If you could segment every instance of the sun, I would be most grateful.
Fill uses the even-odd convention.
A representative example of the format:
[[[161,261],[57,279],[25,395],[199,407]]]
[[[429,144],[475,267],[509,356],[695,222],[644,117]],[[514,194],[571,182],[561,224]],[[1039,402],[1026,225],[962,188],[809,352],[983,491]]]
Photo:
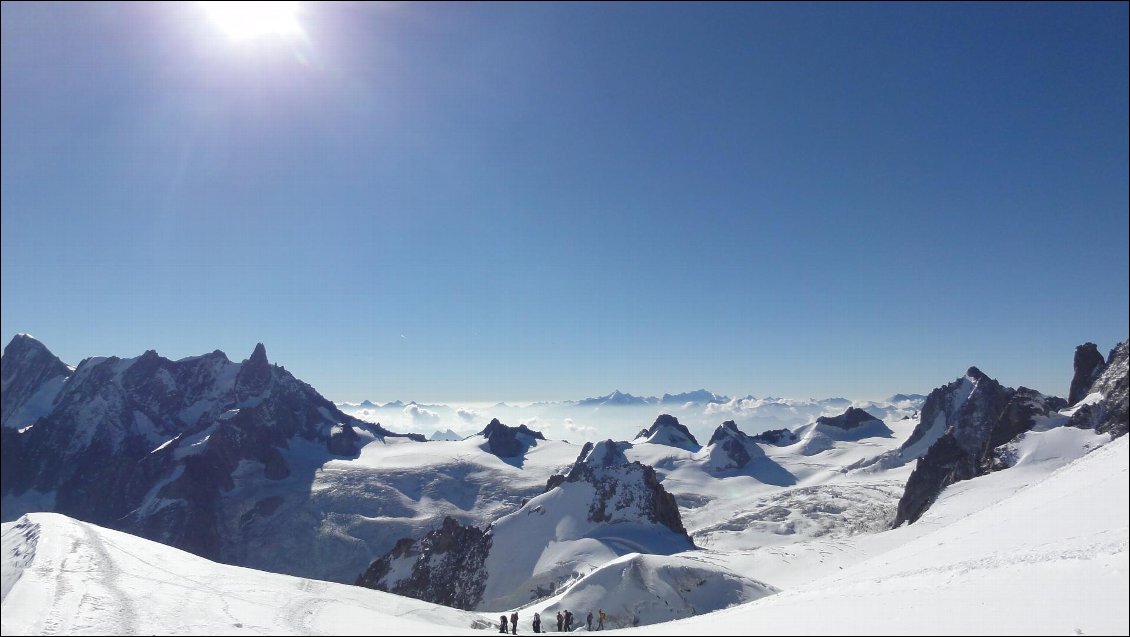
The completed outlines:
[[[267,36],[293,36],[302,34],[302,30],[297,20],[298,1],[258,1],[205,1],[200,3],[214,23],[233,40],[240,41],[252,40]]]

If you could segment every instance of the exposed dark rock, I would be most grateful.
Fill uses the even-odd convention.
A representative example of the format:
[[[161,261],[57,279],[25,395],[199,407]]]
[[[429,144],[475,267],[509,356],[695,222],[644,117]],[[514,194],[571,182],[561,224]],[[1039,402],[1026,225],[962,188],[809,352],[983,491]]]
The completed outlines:
[[[221,521],[221,513],[236,484],[233,475],[241,465],[241,480],[271,482],[295,476],[286,455],[296,442],[323,448],[326,461],[336,455],[355,456],[365,440],[399,435],[346,415],[310,387],[280,367],[269,364],[261,343],[243,364],[232,363],[222,351],[172,362],[151,350],[134,359],[102,358],[84,360],[72,373],[38,343],[30,346],[18,338],[6,351],[3,362],[6,383],[28,388],[47,369],[53,373],[65,369],[70,375],[38,424],[21,432],[9,427],[3,430],[1,494],[16,497],[31,489],[55,494],[53,511],[135,534],[216,560],[224,558],[224,548],[240,541]],[[22,347],[47,363],[13,367]],[[20,516],[19,499],[4,497],[4,520]],[[264,516],[251,515],[244,521],[250,525]]]
[[[739,429],[734,421],[725,421],[714,431],[707,445],[719,445],[728,459],[726,468],[743,468],[751,461],[751,456],[747,448],[747,444],[754,443],[752,439]]]
[[[252,355],[242,363],[236,381],[237,400],[246,400],[257,396],[267,389],[272,379],[271,366],[267,359],[265,348],[262,343],[258,343],[254,349]]]
[[[517,512],[492,525],[485,531],[462,525],[452,518],[445,519],[442,528],[430,532],[419,542],[403,538],[391,551],[372,563],[356,582],[361,585],[464,609],[476,609],[480,603],[490,603],[482,598],[491,573],[487,572],[487,560],[500,525],[510,525],[508,537],[521,536],[530,529],[545,526],[526,526],[528,520],[543,520],[544,514],[575,518],[575,511],[543,505],[552,494],[523,504]],[[627,462],[622,443],[606,440],[595,444],[587,443],[568,472],[550,479],[546,493],[556,491],[569,501],[569,492],[591,495],[586,520],[597,525],[634,524],[655,524],[666,528],[654,530],[669,549],[677,551],[695,547],[683,526],[676,501],[660,484],[654,469],[638,462]],[[565,583],[552,573],[522,584],[529,589],[518,592],[536,599],[553,594]],[[554,541],[555,537],[530,537],[532,544]],[[677,535],[672,539],[667,530]]]
[[[1088,342],[1076,347],[1074,358],[1074,373],[1069,392],[1068,404],[1073,405],[1088,395],[1091,387],[1104,370],[1107,364],[1095,343]]]
[[[9,422],[50,380],[66,378],[72,371],[48,350],[42,343],[30,336],[18,333],[4,349],[0,362],[0,420],[4,427],[11,426],[21,427],[33,423],[27,422]]]
[[[464,526],[452,517],[445,517],[440,528],[429,532],[418,542],[408,538],[398,541],[394,548],[372,564],[356,581],[357,585],[425,600],[464,610],[473,610],[481,600],[486,581],[485,560],[491,548],[492,536],[474,526]],[[414,560],[409,576],[393,582],[388,581],[394,560]]]
[[[866,422],[879,421],[881,420],[864,410],[850,406],[844,413],[833,417],[825,416],[819,417],[816,421],[818,425],[825,425],[834,427],[845,430],[851,430]]]
[[[532,430],[523,424],[516,427],[511,427],[503,424],[497,419],[492,419],[490,423],[479,433],[488,440],[488,447],[491,453],[500,457],[514,457],[523,455],[531,445],[536,444],[535,440],[545,440],[544,435],[538,431]]]
[[[1047,417],[1067,404],[1062,398],[1045,396],[1034,390],[1023,387],[1013,390],[1002,386],[972,367],[966,378],[973,381],[972,387],[961,379],[931,393],[922,412],[920,427],[925,423],[946,427],[940,436],[918,460],[899,503],[894,526],[917,521],[948,485],[1010,466],[1006,450],[994,451],[1033,428],[1039,419]]]
[[[637,437],[645,437],[651,442],[696,450],[701,447],[696,439],[686,426],[681,424],[676,417],[668,414],[660,414],[651,427],[642,431]]]
[[[964,377],[959,378],[945,386],[935,389],[927,396],[920,413],[920,421],[900,450],[908,451],[922,441],[928,446],[944,432],[944,428],[938,429],[938,416],[943,416],[942,423],[956,422],[968,396],[976,392],[981,380],[987,378],[977,367],[970,367]]]
[[[653,468],[638,462],[628,462],[619,444],[611,440],[606,440],[596,444],[586,442],[568,474],[551,476],[547,483],[547,492],[566,483],[585,481],[592,484],[597,494],[590,506],[588,519],[593,522],[603,522],[611,519],[607,511],[609,506],[620,509],[632,504],[637,500],[645,520],[663,525],[686,538],[689,544],[694,545],[682,523],[677,504],[673,496],[662,487]]]
[[[1084,394],[1101,393],[1103,398],[1099,402],[1078,407],[1068,424],[1075,427],[1095,429],[1099,433],[1109,433],[1116,438],[1126,434],[1128,429],[1128,342],[1124,341],[1111,350],[1106,366]]]
[[[783,446],[795,443],[798,439],[797,435],[788,429],[777,429],[762,432],[751,437],[754,442],[765,444],[770,444],[776,446]]]

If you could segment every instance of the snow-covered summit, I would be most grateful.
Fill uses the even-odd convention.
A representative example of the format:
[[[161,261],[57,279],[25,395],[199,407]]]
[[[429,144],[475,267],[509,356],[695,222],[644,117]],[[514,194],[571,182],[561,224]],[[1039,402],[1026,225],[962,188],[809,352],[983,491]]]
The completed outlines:
[[[522,455],[532,446],[536,445],[538,441],[546,441],[545,437],[541,432],[533,430],[522,424],[517,427],[513,427],[502,424],[498,419],[493,419],[478,435],[486,439],[485,449],[495,455],[502,457],[514,457]]]
[[[348,416],[310,387],[267,359],[265,346],[258,344],[243,363],[232,363],[222,351],[172,362],[151,349],[134,358],[86,358],[73,371],[60,364],[40,343],[17,337],[4,357],[5,381],[33,396],[51,395],[51,400],[26,400],[17,415],[33,404],[41,408],[33,422],[3,429],[3,516],[9,520],[27,511],[45,508],[108,525],[218,559],[232,550],[233,534],[215,521],[234,509],[243,536],[256,527],[257,519],[278,507],[277,493],[264,495],[266,504],[234,504],[261,488],[271,491],[292,479],[309,483],[312,475],[304,466],[313,458],[356,457],[364,443],[406,437]],[[38,367],[16,363],[39,360]]]
[[[676,417],[668,414],[661,414],[650,427],[639,432],[636,437],[636,441],[670,446],[688,450],[697,451],[701,446],[686,426],[681,424]]]
[[[681,521],[675,500],[662,486],[653,468],[625,458],[623,444],[608,440],[585,445],[567,473],[550,477],[545,492],[529,500],[517,510],[491,523],[484,532],[449,519],[419,540],[404,538],[393,550],[375,561],[358,580],[361,585],[475,609],[506,609],[557,594],[580,575],[597,569],[608,561],[631,552],[669,554],[695,548]]]

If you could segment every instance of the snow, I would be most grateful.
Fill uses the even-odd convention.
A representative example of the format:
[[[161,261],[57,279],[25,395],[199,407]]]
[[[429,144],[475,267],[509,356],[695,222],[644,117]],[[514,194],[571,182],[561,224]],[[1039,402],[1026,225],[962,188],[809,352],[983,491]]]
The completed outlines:
[[[523,500],[541,494],[550,475],[568,470],[580,447],[560,441],[540,441],[516,462],[513,458],[504,460],[478,449],[484,439],[478,435],[465,440],[418,443],[401,437],[370,441],[362,447],[359,457],[326,459],[325,446],[294,438],[282,453],[292,472],[282,480],[240,481],[236,488],[240,505],[224,511],[224,524],[238,525],[245,514],[255,515],[254,536],[241,543],[240,565],[351,584],[373,561],[392,548],[397,540],[406,537],[418,538],[439,525],[446,515],[481,528],[520,507]],[[262,513],[251,513],[255,506]]]
[[[54,514],[36,513],[3,525],[3,611],[0,623],[3,634],[313,634],[427,634],[462,631],[473,634],[472,625],[486,623],[477,615],[371,590],[217,564],[163,545]]]
[[[1127,634],[1129,505],[1127,436],[1079,455],[1104,439],[1076,429],[1031,433],[1017,444],[1026,449],[1025,461],[1013,468],[951,486],[916,525],[832,541],[819,539],[782,548],[776,567],[765,550],[737,553],[694,551],[671,556],[628,554],[596,567],[560,596],[518,611],[525,632],[536,609],[549,627],[557,608],[570,608],[581,626],[588,611],[607,610],[610,628],[626,625],[634,613],[642,616],[636,635],[747,634]],[[54,514],[36,513],[3,525],[2,632],[8,634],[92,633],[111,634],[477,634],[493,630],[498,613],[469,613],[365,589],[216,564],[172,548]],[[723,606],[737,598],[771,592],[774,584],[782,591],[708,614],[647,626],[649,619]],[[1051,459],[1058,448],[1080,457],[1070,463]],[[730,575],[695,580],[695,569]]]
[[[522,605],[530,602],[532,589],[559,590],[568,582],[597,569],[619,556],[633,552],[668,554],[687,548],[686,541],[664,527],[651,524],[638,524],[624,519],[638,519],[639,514],[629,507],[607,511],[614,520],[597,523],[588,520],[589,508],[596,495],[592,484],[582,481],[568,482],[531,500],[519,510],[500,519],[491,529],[492,549],[485,562],[488,577],[479,609],[504,609]]]
[[[881,534],[894,548],[830,575],[753,603],[710,615],[651,627],[647,632],[654,635],[717,634],[748,634],[752,626],[764,634],[1126,634],[1128,630],[1128,509],[1127,468],[1130,464],[1126,436],[1051,474],[1020,487],[1015,484],[1032,475],[1010,470],[962,483],[961,493],[946,492],[946,500],[967,500],[961,508],[977,509],[946,523],[950,512],[933,507],[918,524]],[[1011,482],[1016,492],[999,501],[993,501],[992,491],[972,488],[979,481]],[[918,536],[898,544],[905,534]]]
[[[174,452],[174,456],[178,459],[201,453],[206,447],[207,443],[211,436],[220,425],[214,424],[196,433],[182,439]]]
[[[4,422],[4,426],[24,430],[35,424],[37,420],[49,414],[53,407],[55,401],[67,381],[65,376],[57,376],[46,381],[32,394],[19,410]]]
[[[593,612],[595,629],[599,610],[606,612],[605,628],[646,625],[709,612],[758,599],[778,592],[773,587],[688,555],[668,556],[631,553],[609,562],[580,579],[563,594],[546,603],[540,603],[526,609],[526,614],[539,611],[544,618],[554,617],[558,611],[573,610],[578,623],[584,623],[583,613]]]

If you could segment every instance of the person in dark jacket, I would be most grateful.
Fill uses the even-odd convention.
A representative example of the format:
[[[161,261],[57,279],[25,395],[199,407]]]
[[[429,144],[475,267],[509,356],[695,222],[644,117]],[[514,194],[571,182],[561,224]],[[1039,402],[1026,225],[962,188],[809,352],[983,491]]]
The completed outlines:
[[[535,612],[534,617],[532,624],[533,632],[536,633],[541,633],[541,625],[540,614]]]
[[[515,635],[517,634],[517,630],[518,616],[517,612],[513,612],[510,617],[511,629],[511,634]]]
[[[573,614],[568,610],[564,610],[565,618],[564,627],[566,632],[570,632],[572,630],[573,620]]]
[[[558,632],[560,632],[563,630],[563,626],[564,618],[561,611],[558,611],[556,616]]]
[[[505,635],[508,631],[508,621],[506,615],[500,615],[500,627],[499,632]]]
[[[587,630],[591,631],[592,629],[593,614],[592,614],[590,610],[587,615],[586,622],[586,624]]]

